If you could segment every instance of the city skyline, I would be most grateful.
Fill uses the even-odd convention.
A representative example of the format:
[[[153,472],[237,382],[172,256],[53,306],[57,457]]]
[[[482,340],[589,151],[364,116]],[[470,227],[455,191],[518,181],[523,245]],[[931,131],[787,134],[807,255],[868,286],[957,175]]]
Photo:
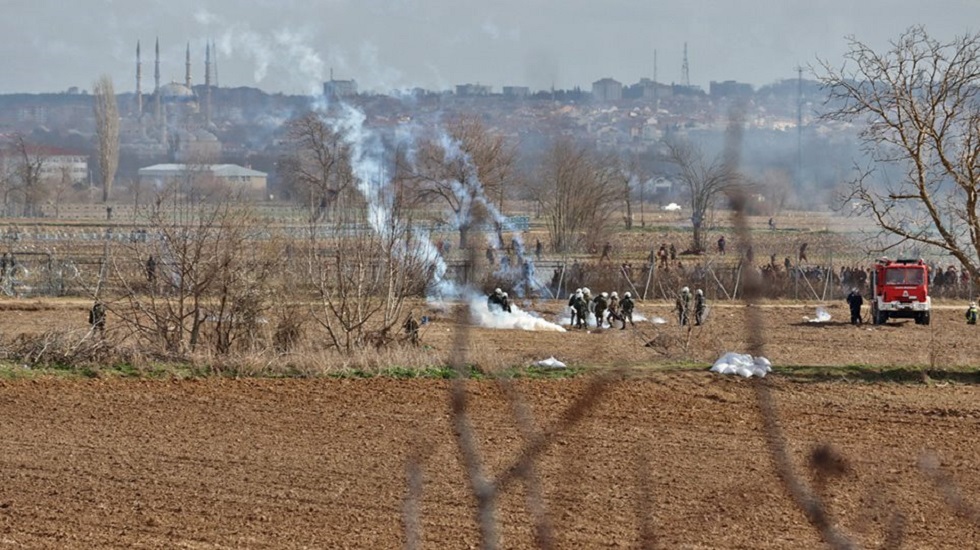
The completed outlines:
[[[687,44],[690,82],[707,90],[710,81],[736,80],[758,87],[796,75],[796,67],[815,63],[818,57],[839,65],[847,45],[847,34],[880,49],[911,25],[923,24],[931,35],[944,41],[973,30],[963,22],[980,20],[980,3],[958,0],[939,1],[925,14],[913,0],[815,3],[769,1],[657,3],[621,0],[598,3],[583,0],[479,3],[442,0],[331,0],[312,6],[293,0],[250,2],[247,11],[230,1],[158,0],[142,5],[106,0],[85,0],[65,5],[45,0],[29,5],[5,7],[8,14],[0,24],[0,37],[8,50],[21,53],[0,59],[0,93],[58,92],[73,87],[87,90],[100,74],[111,75],[119,93],[135,91],[135,52],[137,40],[143,44],[144,89],[154,41],[160,38],[162,81],[183,81],[185,50],[191,45],[194,84],[203,83],[205,43],[214,41],[222,86],[253,86],[274,93],[313,94],[331,77],[357,80],[359,90],[380,92],[417,87],[441,91],[463,83],[489,84],[497,91],[509,84],[533,89],[588,87],[605,76],[629,84],[654,76],[654,49],[658,82],[683,83],[684,48]]]

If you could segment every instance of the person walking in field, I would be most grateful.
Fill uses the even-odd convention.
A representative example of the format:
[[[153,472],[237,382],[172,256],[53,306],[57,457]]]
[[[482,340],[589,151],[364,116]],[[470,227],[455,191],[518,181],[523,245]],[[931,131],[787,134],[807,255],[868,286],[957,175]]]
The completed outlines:
[[[570,326],[574,328],[577,324],[577,309],[575,305],[577,301],[577,297],[582,293],[580,288],[574,291],[569,298],[568,305],[570,309]]]
[[[612,329],[613,325],[613,320],[622,320],[620,312],[620,301],[617,292],[613,291],[610,295],[607,310],[606,321]]]
[[[633,318],[634,303],[630,292],[625,292],[620,304],[622,325],[621,330],[625,330],[627,320],[632,327],[636,327]]]
[[[597,322],[597,328],[603,328],[605,316],[605,312],[608,306],[608,293],[602,292],[593,299],[593,304],[592,308]]]
[[[965,316],[967,324],[972,325],[976,325],[978,317],[979,310],[976,302],[971,302]]]
[[[588,303],[583,292],[579,291],[572,297],[572,306],[574,311],[573,318],[574,319],[573,326],[582,329],[587,328],[587,323],[586,323],[588,308]]]
[[[806,252],[809,243],[803,242],[800,247],[798,254],[798,264],[808,263]]]

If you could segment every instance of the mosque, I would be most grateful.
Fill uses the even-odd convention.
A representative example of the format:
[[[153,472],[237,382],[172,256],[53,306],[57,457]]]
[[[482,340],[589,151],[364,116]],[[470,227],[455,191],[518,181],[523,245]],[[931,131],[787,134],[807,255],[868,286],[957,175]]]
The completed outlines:
[[[190,44],[186,48],[184,83],[174,81],[161,85],[160,46],[157,38],[155,48],[153,93],[147,94],[143,93],[141,49],[139,41],[136,47],[136,83],[135,104],[128,119],[124,121],[121,138],[123,148],[145,158],[166,156],[169,162],[213,163],[220,159],[222,148],[220,142],[213,132],[215,127],[212,121],[212,76],[216,74],[216,67],[212,63],[212,45],[208,42],[205,53],[205,68],[204,87],[199,86],[197,93],[192,85]]]

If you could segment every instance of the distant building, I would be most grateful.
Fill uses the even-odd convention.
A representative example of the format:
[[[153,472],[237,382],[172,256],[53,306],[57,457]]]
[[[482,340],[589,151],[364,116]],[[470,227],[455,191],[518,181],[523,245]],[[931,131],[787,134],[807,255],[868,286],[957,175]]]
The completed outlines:
[[[204,164],[200,165],[186,164],[159,164],[139,169],[138,174],[140,185],[153,186],[160,188],[175,184],[181,186],[191,183],[195,185],[205,185],[210,182],[228,185],[231,189],[252,192],[265,192],[267,187],[267,173],[232,164]]]
[[[529,87],[525,86],[503,86],[502,91],[504,96],[510,98],[518,98],[522,99],[527,98],[530,94]]]
[[[356,80],[338,80],[332,79],[323,83],[323,92],[326,97],[331,98],[343,98],[358,95]]]
[[[648,78],[642,78],[639,82],[628,87],[623,92],[623,97],[629,99],[640,99],[652,101],[665,99],[671,97],[673,93],[671,85],[655,82]]]
[[[597,81],[592,84],[592,92],[593,98],[599,101],[620,101],[622,98],[622,93],[623,87],[621,83],[611,78],[604,78]]]
[[[714,98],[728,97],[737,98],[746,98],[751,97],[754,91],[752,85],[747,83],[741,83],[731,80],[722,82],[710,81],[709,92],[710,96]]]
[[[29,162],[33,164],[39,161],[40,167],[39,173],[41,181],[52,181],[76,184],[87,182],[89,178],[89,158],[84,153],[54,147],[26,144],[25,148]],[[0,148],[0,178],[4,174],[14,174],[20,168],[24,166],[24,152],[12,142],[2,144]]]
[[[474,84],[462,84],[460,85],[456,85],[455,90],[455,94],[460,97],[483,97],[491,95],[492,91],[492,87],[488,85]]]

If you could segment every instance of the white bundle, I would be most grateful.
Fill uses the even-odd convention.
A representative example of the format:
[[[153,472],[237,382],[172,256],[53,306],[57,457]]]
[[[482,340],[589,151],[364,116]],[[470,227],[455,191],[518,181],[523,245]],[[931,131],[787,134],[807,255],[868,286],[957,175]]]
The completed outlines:
[[[765,377],[767,373],[771,372],[771,362],[764,357],[753,357],[750,355],[731,352],[725,354],[714,363],[710,370],[720,374],[737,374],[747,378],[752,376]]]
[[[535,366],[546,368],[562,369],[566,368],[566,364],[558,360],[552,356],[547,359],[541,360],[534,363]]]

